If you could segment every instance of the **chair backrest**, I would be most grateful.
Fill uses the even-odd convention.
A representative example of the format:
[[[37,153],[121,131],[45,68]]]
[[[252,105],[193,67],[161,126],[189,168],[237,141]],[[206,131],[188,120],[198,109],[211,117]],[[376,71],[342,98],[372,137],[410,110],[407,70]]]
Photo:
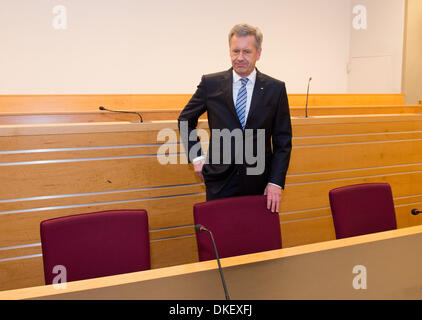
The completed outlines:
[[[366,183],[364,184],[350,185],[330,190],[329,195],[330,204],[337,238],[343,238],[397,229],[394,203],[391,188],[388,183]]]
[[[147,212],[143,210],[110,210],[98,212],[68,216],[42,221],[40,227],[45,279],[45,284],[51,284],[56,276],[55,266],[64,266],[66,273],[66,282],[126,273],[150,269],[150,250]]]
[[[266,196],[243,196],[216,200],[200,203],[194,205],[194,223],[202,225],[211,231],[214,237],[219,256],[221,258],[282,248],[279,214],[270,212],[266,206]],[[212,242],[209,234],[205,232],[196,233],[199,257],[200,261],[216,259]]]

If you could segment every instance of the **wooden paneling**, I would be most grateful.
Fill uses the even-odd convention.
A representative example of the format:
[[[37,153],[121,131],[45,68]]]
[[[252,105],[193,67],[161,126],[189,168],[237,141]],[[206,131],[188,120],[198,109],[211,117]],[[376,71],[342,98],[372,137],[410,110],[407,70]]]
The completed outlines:
[[[103,106],[110,109],[121,110],[146,110],[169,109],[183,109],[193,94],[130,94],[78,95],[0,95],[0,112],[27,113],[54,112],[97,111],[99,106]],[[404,105],[404,94],[310,94],[309,99],[308,106],[354,106],[359,105],[363,106],[368,105]],[[292,106],[305,106],[306,102],[306,94],[288,94],[289,104]]]
[[[310,94],[308,101],[308,106],[346,106],[369,105],[404,105],[404,94]],[[292,106],[302,106],[306,105],[306,94],[288,94],[289,104]]]
[[[4,246],[0,251],[0,260],[2,260],[13,259],[14,257],[39,255],[42,253],[41,248],[41,244],[39,243],[33,243],[35,244],[18,247],[8,247],[4,248]]]
[[[0,109],[4,112],[28,112],[32,113],[39,112],[50,112],[63,111],[67,112],[82,111],[97,111],[100,105],[108,109],[125,110],[165,109],[181,109],[189,100],[192,94],[105,94],[97,95],[93,94],[79,95],[0,95]]]
[[[198,253],[196,239],[194,234],[190,232],[190,235],[188,235],[171,239],[165,239],[151,242],[151,267],[154,268],[167,267],[165,266],[185,264],[198,261]],[[165,261],[162,256],[166,256],[167,258]]]
[[[197,194],[205,192],[205,187],[201,182],[192,184],[176,186],[146,188],[136,189],[131,189],[100,193],[92,193],[68,195],[57,195],[53,198],[30,198],[24,199],[20,198],[16,199],[9,199],[8,201],[1,204],[2,212],[21,211],[29,210],[33,208],[68,207],[66,206],[82,206],[86,204],[99,204],[109,202],[120,202],[129,201],[135,199],[139,200],[146,199],[162,198],[162,199],[179,196],[180,197],[188,195]]]
[[[420,118],[416,115],[409,115],[404,114],[400,115],[374,115],[325,117],[299,118],[294,119],[295,125],[293,129],[293,133],[294,137],[310,137],[314,136],[318,138],[321,136],[331,135],[335,136],[344,135],[349,135],[365,133],[371,134],[388,133],[401,132],[418,131],[422,131],[422,124],[419,120]]]
[[[63,132],[60,135],[58,131],[42,132],[37,132],[35,127],[30,127],[26,132],[22,132],[25,127],[21,127],[6,132],[6,126],[3,126],[3,136],[0,136],[0,151],[10,151],[37,150],[41,149],[45,150],[63,148],[84,148],[103,147],[143,145],[147,147],[150,142],[156,140],[158,131],[146,131],[141,133],[138,131],[131,132],[127,131],[109,132],[77,133],[73,133],[67,134]]]
[[[312,243],[332,240],[336,239],[333,223],[331,215],[327,216],[310,219],[295,220],[281,224],[282,240],[282,244],[283,248],[291,247],[306,244]]]
[[[33,125],[8,125],[0,126],[0,203],[0,290],[43,284],[42,261],[40,254],[39,222],[51,218],[100,210],[142,208],[147,210],[149,215],[152,265],[155,268],[197,261],[197,248],[194,234],[192,208],[194,203],[205,201],[205,187],[194,174],[191,165],[179,161],[184,158],[182,145],[178,144],[172,159],[178,160],[176,164],[161,165],[155,155],[164,141],[157,141],[157,134],[162,129],[178,129],[175,120],[140,125],[128,123],[89,123]],[[419,155],[422,148],[422,115],[414,114],[388,115],[336,116],[301,118],[293,118],[293,151],[280,210],[283,248],[334,239],[335,235],[328,198],[328,190],[345,185],[366,182],[387,182],[391,184],[396,208],[397,221],[399,228],[422,224],[422,217],[410,215],[411,208],[422,208],[422,162]],[[206,128],[206,121],[200,121],[200,128]]]
[[[376,105],[342,106],[310,106],[307,111],[308,117],[316,116],[341,115],[353,115],[376,114],[397,114],[416,113],[420,113],[422,109],[420,105],[406,105],[396,105],[392,106],[388,105]],[[292,116],[306,116],[306,111],[304,107],[292,106],[291,105],[290,110]]]
[[[87,213],[96,211],[126,209],[143,209],[147,210],[149,219],[149,225],[151,230],[179,226],[193,225],[192,207],[196,203],[205,201],[205,193],[183,196],[176,196],[165,198],[147,198],[143,200],[134,200],[87,204],[82,206],[78,205],[74,205],[60,208],[53,207],[39,208],[35,211],[26,211],[15,213],[0,214],[0,246],[5,247],[22,245],[40,242],[39,227],[41,221],[58,217],[77,214]]]
[[[0,260],[0,288],[3,290],[28,287],[39,286],[44,284],[44,274],[42,261],[42,257],[35,257],[31,258],[25,258],[13,260],[8,260],[4,261]]]
[[[139,123],[139,117],[135,114],[130,114],[114,113],[95,111],[80,111],[78,112],[54,112],[20,113],[0,112],[0,125],[23,124],[38,124],[61,123],[79,123],[102,122],[126,122]],[[382,114],[406,114],[421,113],[422,109],[422,105],[381,105],[379,106],[366,105],[362,106],[312,106],[308,108],[308,116],[347,115]],[[177,120],[182,108],[176,109],[148,110],[138,110],[145,122],[167,120]],[[290,109],[291,116],[303,117],[306,113],[304,106],[291,106]],[[208,114],[204,113],[200,119],[206,119]]]
[[[29,164],[17,165],[6,165],[0,166],[0,180],[9,182],[5,184],[0,184],[0,193],[7,199],[13,198],[17,195],[24,198],[38,196],[111,191],[116,190],[185,184],[198,182],[197,178],[191,175],[191,171],[187,165],[160,166],[155,157],[139,158],[126,158],[106,160],[85,160],[73,162]],[[160,176],[155,170],[159,168]]]
[[[160,146],[140,146],[138,147],[130,147],[108,148],[100,150],[96,149],[65,151],[67,150],[49,151],[47,152],[43,150],[39,152],[35,151],[27,152],[3,154],[0,163],[18,163],[38,161],[71,160],[99,158],[104,157],[110,158],[123,157],[138,157],[142,156],[146,157],[154,155],[155,156],[159,151]]]
[[[136,123],[140,122],[140,117],[136,114],[118,113],[102,111],[81,111],[77,112],[68,112],[20,113],[0,112],[0,125],[13,124],[37,124],[60,123],[103,122],[132,122]],[[182,108],[176,109],[148,110],[139,110],[140,113],[144,122],[166,120],[176,120],[181,112]],[[394,112],[399,114],[402,109],[403,108],[397,107]],[[206,119],[206,113],[200,118],[202,119]]]
[[[348,170],[352,169],[376,167],[382,162],[384,166],[407,164],[420,162],[421,158],[414,150],[422,150],[422,140],[396,140],[394,141],[382,141],[354,143],[346,143],[326,145],[318,145],[318,147],[309,148],[308,146],[304,146],[296,147],[292,154],[294,160],[289,169],[289,173],[293,174],[302,173],[310,173],[318,171],[325,171]]]

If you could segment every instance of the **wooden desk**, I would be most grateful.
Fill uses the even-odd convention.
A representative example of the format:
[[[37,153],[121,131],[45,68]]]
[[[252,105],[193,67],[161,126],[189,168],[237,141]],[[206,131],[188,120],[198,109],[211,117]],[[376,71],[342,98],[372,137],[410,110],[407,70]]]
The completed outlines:
[[[134,114],[109,112],[96,110],[93,106],[91,110],[75,111],[59,111],[41,112],[37,111],[29,112],[0,112],[0,125],[24,125],[76,123],[118,122],[130,122],[135,123],[140,121],[139,115]],[[309,117],[318,116],[328,116],[332,115],[336,116],[349,115],[402,114],[414,114],[421,113],[422,109],[422,105],[401,105],[377,105],[353,106],[311,106],[307,109]],[[132,110],[140,113],[144,122],[168,120],[176,120],[182,111],[182,107],[170,109],[159,109],[155,110],[147,109]],[[302,117],[306,115],[305,106],[290,106],[290,113],[292,117]],[[199,119],[206,119],[208,114],[204,113]]]
[[[264,299],[270,300],[277,299],[422,299],[422,257],[420,250],[422,243],[422,225],[392,231],[277,250],[222,259],[221,262],[230,296],[233,300]],[[0,292],[0,299],[140,299],[155,300],[164,299],[175,300],[192,299],[196,300],[207,299],[225,299],[217,267],[217,262],[213,260],[134,273],[67,283],[67,289],[55,289],[52,285]],[[352,272],[356,265],[365,266],[367,274],[367,289],[354,289],[352,280],[359,275]]]

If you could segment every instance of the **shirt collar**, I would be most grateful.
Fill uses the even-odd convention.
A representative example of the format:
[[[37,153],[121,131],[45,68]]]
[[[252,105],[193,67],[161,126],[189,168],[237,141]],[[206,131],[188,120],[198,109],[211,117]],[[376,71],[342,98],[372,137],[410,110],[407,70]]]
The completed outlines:
[[[250,79],[248,81],[248,85],[249,83],[254,84],[256,79],[256,72],[257,74],[255,67],[251,74],[246,78]],[[241,80],[239,79],[243,78],[237,74],[233,68],[233,83],[234,83]]]

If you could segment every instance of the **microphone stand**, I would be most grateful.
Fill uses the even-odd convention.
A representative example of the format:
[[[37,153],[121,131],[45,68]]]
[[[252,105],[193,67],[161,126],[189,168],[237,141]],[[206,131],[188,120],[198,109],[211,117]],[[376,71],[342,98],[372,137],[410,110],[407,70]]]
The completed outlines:
[[[195,226],[196,231],[198,232],[205,231],[209,233],[212,241],[216,257],[219,269],[220,276],[222,283],[224,289],[225,295],[226,300],[230,300],[230,299],[226,285],[224,278],[220,261],[218,253],[214,239],[212,232],[206,228],[199,224]]]
[[[137,114],[139,116],[140,120],[139,122],[142,123],[143,121],[143,119],[140,113],[139,112],[131,111],[120,111],[107,109],[102,106],[101,107],[100,105],[99,110],[111,112],[122,113]]]
[[[312,77],[310,77],[308,81],[307,92],[306,99],[305,112],[305,116],[307,119],[308,115],[308,103],[309,91],[310,83],[312,79]]]

